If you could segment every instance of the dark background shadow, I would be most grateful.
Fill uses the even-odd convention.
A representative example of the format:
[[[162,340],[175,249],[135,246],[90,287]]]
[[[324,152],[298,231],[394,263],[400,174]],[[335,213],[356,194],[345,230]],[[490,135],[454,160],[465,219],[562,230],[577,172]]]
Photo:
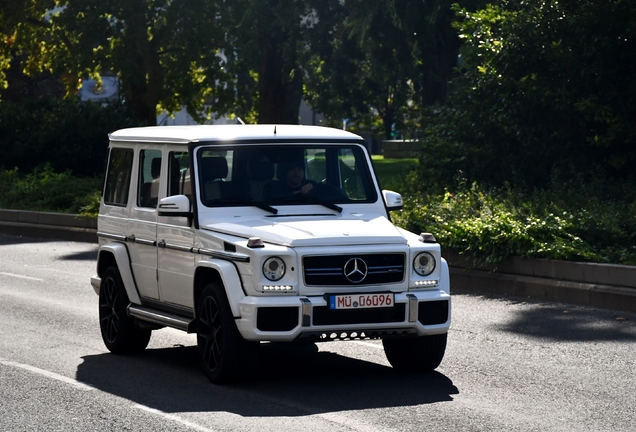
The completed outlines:
[[[104,391],[165,412],[223,411],[245,416],[298,416],[341,411],[417,405],[452,400],[452,395],[460,393],[449,378],[437,372],[417,374],[400,374],[388,367],[327,352],[318,352],[314,345],[261,344],[260,354],[253,362],[254,373],[242,382],[222,386],[211,384],[199,367],[195,346],[147,350],[142,354],[134,356],[118,356],[110,354],[87,356],[78,368],[76,379]]]

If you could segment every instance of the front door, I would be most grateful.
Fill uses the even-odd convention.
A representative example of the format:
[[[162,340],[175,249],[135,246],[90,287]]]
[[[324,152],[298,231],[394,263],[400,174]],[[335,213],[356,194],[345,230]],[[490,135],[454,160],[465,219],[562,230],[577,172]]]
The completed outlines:
[[[157,279],[157,250],[156,246],[157,224],[157,204],[161,185],[162,153],[159,148],[146,148],[139,151],[138,185],[135,203],[132,207],[129,222],[128,236],[135,241],[129,241],[128,245],[134,276],[141,298],[159,299],[159,295]]]
[[[157,224],[158,258],[158,270],[159,288],[161,301],[194,309],[193,288],[194,266],[195,262],[192,250],[194,243],[194,230],[191,223],[192,221],[185,217],[170,217],[160,216]],[[190,171],[188,153],[177,149],[169,151],[167,164],[168,174],[167,196],[180,195],[186,195],[192,200]]]

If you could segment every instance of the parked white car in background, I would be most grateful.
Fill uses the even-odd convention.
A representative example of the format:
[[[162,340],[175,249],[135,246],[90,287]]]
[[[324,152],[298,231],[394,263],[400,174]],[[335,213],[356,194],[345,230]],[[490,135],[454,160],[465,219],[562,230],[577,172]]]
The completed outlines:
[[[179,126],[124,129],[111,134],[108,163],[98,223],[99,251],[96,275],[90,280],[99,298],[99,318],[104,343],[112,353],[131,353],[146,349],[152,331],[166,326],[197,334],[199,356],[205,373],[214,382],[227,382],[238,378],[249,369],[260,340],[295,343],[381,338],[387,357],[393,368],[408,371],[434,370],[444,355],[451,314],[448,267],[432,234],[417,235],[393,226],[388,212],[402,207],[400,194],[380,190],[362,137],[343,131],[324,127],[281,125],[227,125],[219,126]]]

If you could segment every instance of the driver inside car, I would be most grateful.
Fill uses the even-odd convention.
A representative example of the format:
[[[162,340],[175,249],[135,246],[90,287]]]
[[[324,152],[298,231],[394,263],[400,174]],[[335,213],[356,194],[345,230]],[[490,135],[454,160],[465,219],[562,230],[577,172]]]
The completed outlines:
[[[278,181],[271,181],[265,186],[264,195],[266,199],[274,199],[284,197],[300,196],[309,194],[313,189],[317,182],[305,178],[305,168],[302,160],[299,160],[291,162],[278,164],[277,175]]]

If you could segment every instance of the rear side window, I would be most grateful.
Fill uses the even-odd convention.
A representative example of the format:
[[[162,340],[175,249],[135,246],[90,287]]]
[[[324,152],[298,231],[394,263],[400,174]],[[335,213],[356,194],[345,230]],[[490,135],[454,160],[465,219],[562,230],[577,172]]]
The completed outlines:
[[[104,203],[110,205],[123,206],[127,206],[128,195],[130,186],[133,157],[133,149],[112,148],[110,154],[104,196]]]

